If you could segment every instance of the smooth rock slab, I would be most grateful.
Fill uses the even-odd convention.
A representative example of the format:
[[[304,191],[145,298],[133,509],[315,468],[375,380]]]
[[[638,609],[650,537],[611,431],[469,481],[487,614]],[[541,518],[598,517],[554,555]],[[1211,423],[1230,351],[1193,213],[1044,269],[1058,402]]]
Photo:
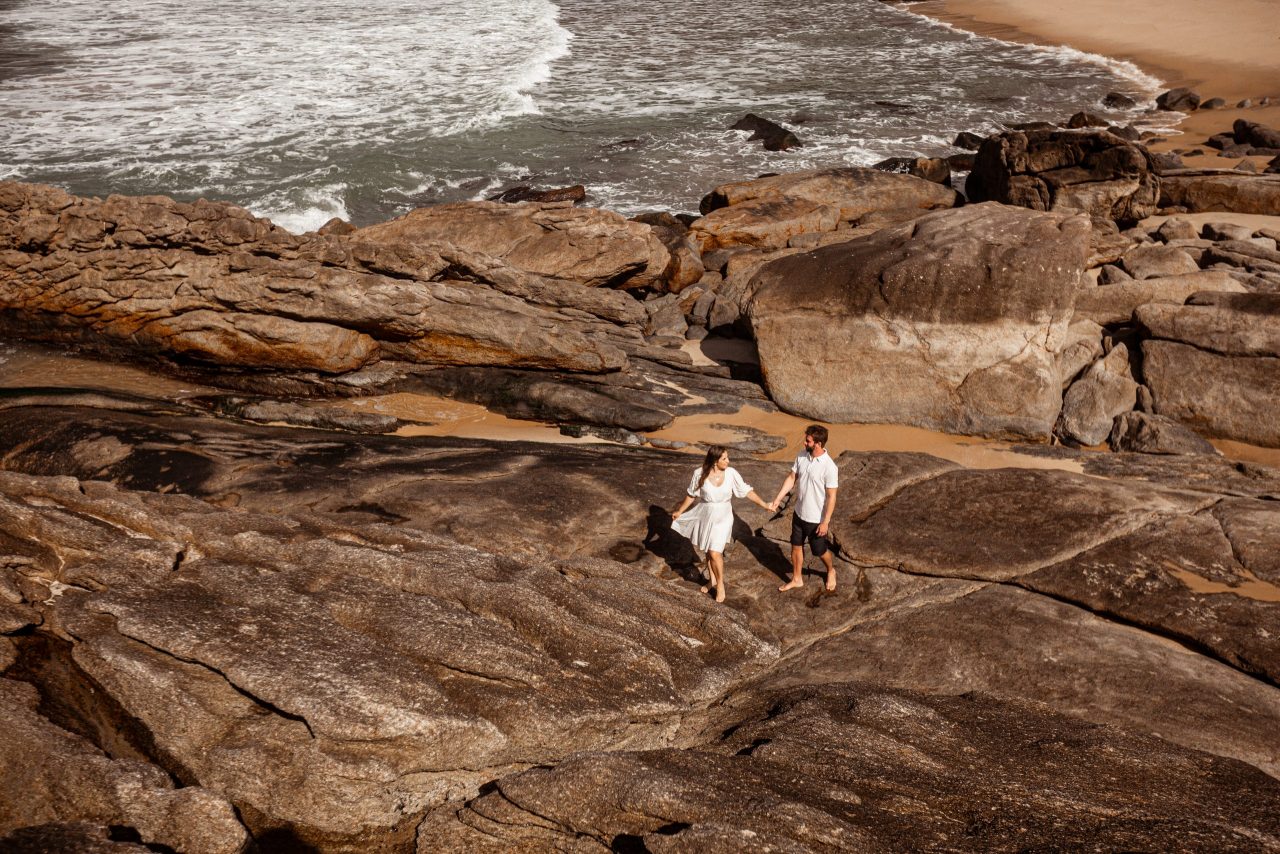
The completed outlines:
[[[1087,254],[1090,229],[1084,218],[1038,213],[997,205],[978,205],[928,215],[908,225],[769,263],[754,278],[748,312],[755,332],[765,384],[773,400],[786,411],[823,421],[912,424],[956,433],[1047,437],[1062,405],[1057,363]]]
[[[981,696],[937,697],[847,683],[790,691],[759,699],[698,750],[586,754],[551,769],[533,770],[496,781],[493,789],[477,799],[434,812],[419,830],[418,851],[648,850],[657,852],[770,850],[803,852],[901,850],[905,840],[922,849],[979,851],[1097,846],[1109,849],[1182,848],[1268,850],[1280,844],[1280,823],[1273,809],[1280,783],[1245,764],[1179,748],[1164,742]]]

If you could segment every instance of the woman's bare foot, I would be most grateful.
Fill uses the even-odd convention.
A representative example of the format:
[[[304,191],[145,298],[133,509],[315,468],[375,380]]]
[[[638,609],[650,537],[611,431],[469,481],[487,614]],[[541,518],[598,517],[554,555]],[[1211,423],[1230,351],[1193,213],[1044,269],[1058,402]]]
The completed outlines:
[[[830,592],[836,590],[837,582],[836,574],[835,570],[831,570],[826,575],[826,590]]]
[[[804,583],[803,578],[794,578],[778,588],[780,592],[785,592],[795,588],[803,587]]]

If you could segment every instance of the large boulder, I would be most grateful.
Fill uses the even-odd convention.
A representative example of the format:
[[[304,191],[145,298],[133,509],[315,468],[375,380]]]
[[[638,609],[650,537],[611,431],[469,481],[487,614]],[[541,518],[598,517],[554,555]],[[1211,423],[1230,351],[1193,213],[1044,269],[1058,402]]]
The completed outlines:
[[[1160,206],[1183,208],[1192,213],[1217,211],[1272,215],[1280,215],[1280,175],[1253,174],[1232,170],[1204,170],[1186,169],[1166,172],[1161,176],[1160,193]]]
[[[588,290],[573,283],[531,275],[500,259],[443,243],[408,243],[376,240],[359,231],[346,235],[293,235],[232,205],[200,201],[189,205],[161,197],[78,198],[50,187],[6,182],[0,188],[0,327],[13,336],[91,344],[96,347],[219,368],[344,373],[382,359],[441,364],[517,366],[594,372],[618,370],[628,362],[618,344],[641,339],[638,328],[619,328],[643,320],[643,310],[628,294]],[[655,241],[648,225],[625,223]],[[486,203],[501,211],[519,210],[521,206]]]
[[[470,251],[502,258],[517,268],[533,274],[576,282],[585,286],[642,287],[657,281],[669,263],[668,251],[644,223],[634,223],[611,211],[574,207],[569,203],[533,203],[507,204],[486,202],[463,202],[417,209],[396,219],[359,230],[355,235],[370,241],[413,245],[449,243]]]
[[[1149,305],[1139,308],[1135,315],[1149,337],[1142,343],[1144,380],[1153,394],[1155,412],[1181,421],[1208,435],[1280,448],[1280,423],[1275,416],[1280,410],[1280,294],[1200,294],[1185,306]]]
[[[1039,131],[1009,131],[988,138],[979,150],[973,170],[966,182],[966,192],[971,201],[993,201],[1045,211],[1076,211],[1124,222],[1137,221],[1155,213],[1160,193],[1160,180],[1145,149],[1103,130],[1071,131],[1043,130]]]
[[[767,197],[748,200],[732,206],[717,209],[695,221],[689,229],[702,253],[739,246],[761,249],[777,249],[786,247],[792,238],[803,233],[834,232],[839,222],[840,211],[835,207],[798,197]]]
[[[841,222],[854,222],[874,212],[903,209],[920,215],[931,210],[954,207],[960,198],[955,191],[915,176],[883,172],[873,168],[841,167],[783,174],[725,184],[717,187],[701,201],[700,210],[704,215],[718,209],[757,199],[797,198],[837,208]]]
[[[1143,412],[1133,411],[1124,413],[1115,419],[1108,443],[1112,450],[1152,454],[1178,455],[1183,454],[1217,454],[1216,449],[1206,440],[1184,425],[1168,417]]]
[[[1088,219],[987,204],[931,214],[915,222],[853,241],[773,261],[757,273],[747,305],[757,340],[765,382],[772,398],[786,410],[819,420],[914,424],[958,433],[1048,437],[1062,403],[1057,362],[1090,245]]]

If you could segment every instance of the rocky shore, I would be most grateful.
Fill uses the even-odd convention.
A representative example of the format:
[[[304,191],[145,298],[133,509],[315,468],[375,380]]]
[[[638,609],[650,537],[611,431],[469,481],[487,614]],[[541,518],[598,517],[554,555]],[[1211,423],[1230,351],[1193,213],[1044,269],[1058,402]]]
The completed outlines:
[[[151,197],[78,198],[50,186],[0,183],[0,328],[9,339],[53,344],[155,371],[156,387],[131,393],[14,381],[0,391],[0,702],[9,739],[0,741],[0,847],[15,851],[733,851],[1128,849],[1280,851],[1280,469],[1224,458],[1209,440],[1280,449],[1280,169],[1187,169],[1132,130],[1073,118],[1061,127],[1014,128],[972,140],[973,158],[770,175],[712,188],[696,217],[657,212],[630,219],[566,201],[469,202],[426,208],[362,229],[339,221],[297,236],[230,204]],[[922,453],[845,453],[834,533],[841,586],[779,594],[789,518],[741,512],[724,606],[698,594],[696,556],[668,521],[693,459],[652,434],[686,415],[731,417],[745,406],[823,421],[894,424],[1029,443],[1026,452],[1072,461],[1082,472],[968,468]],[[374,395],[437,394],[610,442],[563,445],[406,436],[398,419],[348,405]],[[760,434],[735,447],[735,466],[764,493],[784,478],[787,464],[759,458],[794,439]],[[1226,131],[1251,165],[1268,156],[1266,125],[1239,121]],[[694,358],[716,340],[759,358]],[[160,377],[201,385],[198,393],[174,395]]]

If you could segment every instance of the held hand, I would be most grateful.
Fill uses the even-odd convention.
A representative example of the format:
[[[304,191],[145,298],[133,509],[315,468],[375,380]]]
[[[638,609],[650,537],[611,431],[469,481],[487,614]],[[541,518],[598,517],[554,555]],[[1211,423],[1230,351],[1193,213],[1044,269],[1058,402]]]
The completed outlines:
[[[775,513],[777,510],[777,502],[776,500],[766,505],[766,509],[771,513]]]
[[[671,517],[672,521],[676,521],[681,516],[683,511],[678,510],[671,513]]]
[[[816,531],[817,535],[822,537],[826,537],[829,529],[829,525],[826,521],[819,524],[819,525]]]

